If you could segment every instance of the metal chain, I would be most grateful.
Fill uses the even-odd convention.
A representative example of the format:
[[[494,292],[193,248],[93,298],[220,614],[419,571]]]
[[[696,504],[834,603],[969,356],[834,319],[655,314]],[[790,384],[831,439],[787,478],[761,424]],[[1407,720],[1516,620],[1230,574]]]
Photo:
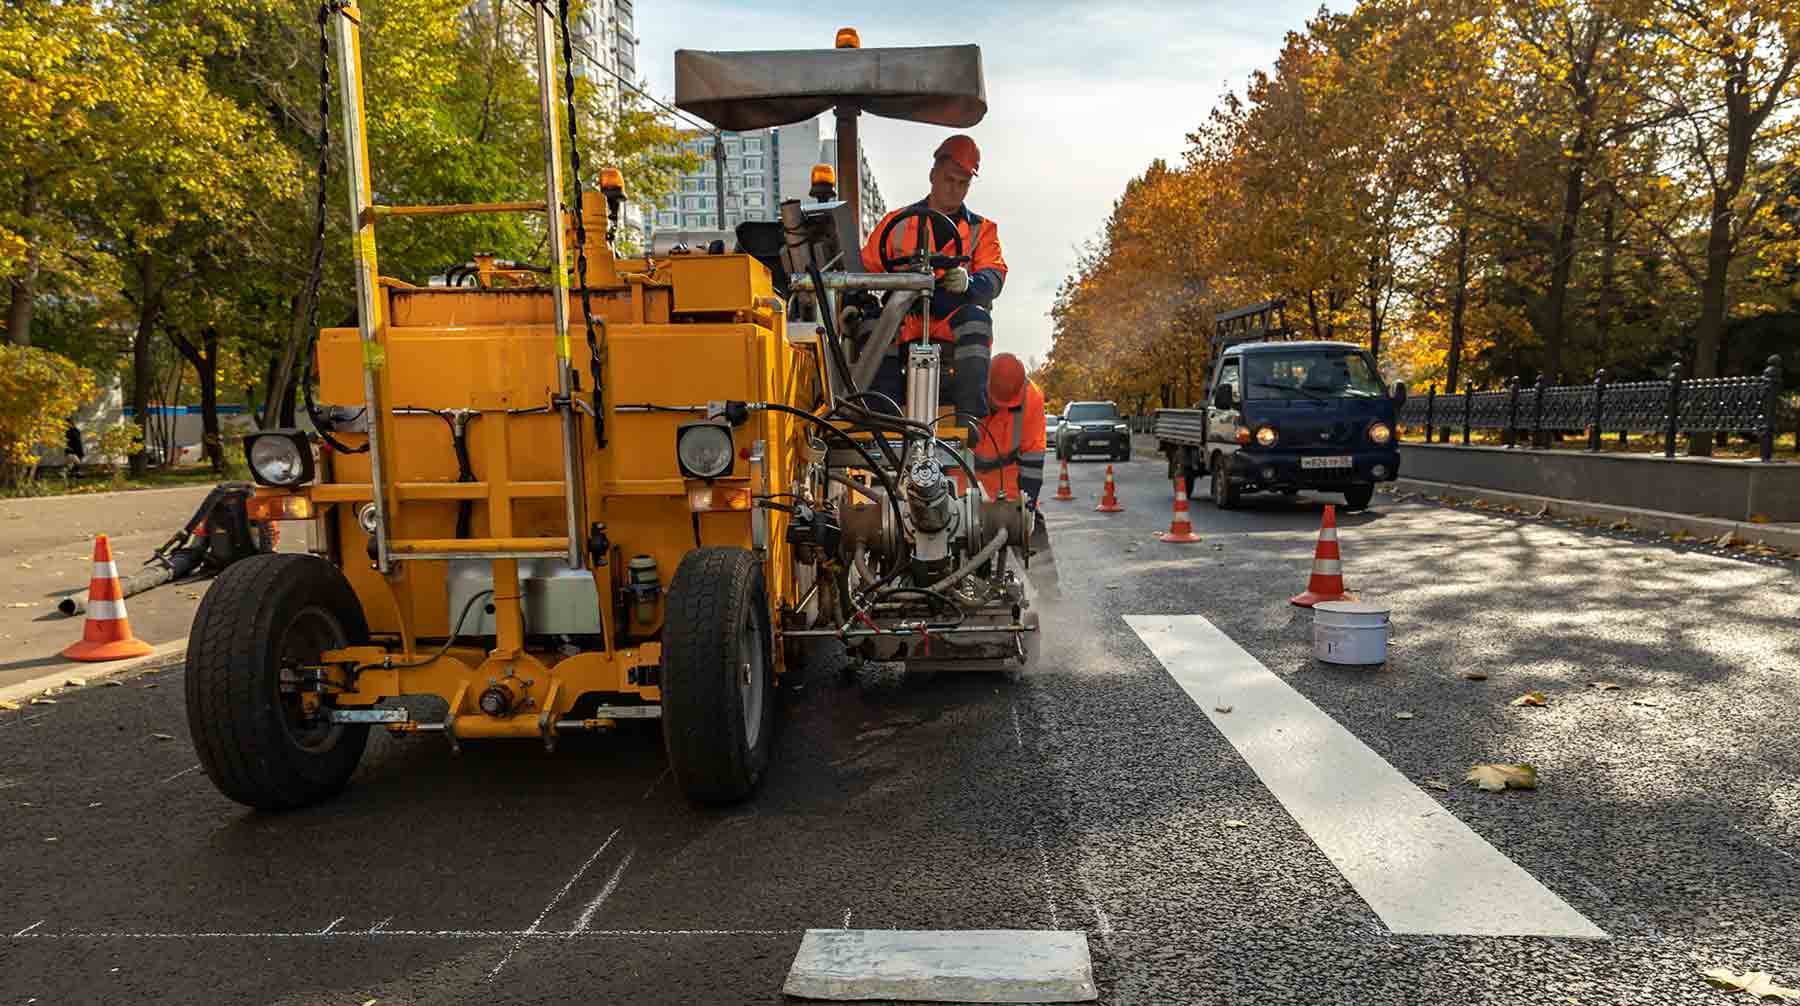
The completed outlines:
[[[598,447],[606,447],[605,419],[602,376],[605,360],[605,321],[598,326],[592,312],[585,251],[586,235],[583,219],[583,196],[577,110],[575,99],[574,54],[569,22],[569,0],[558,0],[559,19],[564,60],[564,81],[573,187],[576,270],[590,360],[592,415]]]
[[[317,182],[317,197],[315,209],[314,259],[305,296],[309,299],[306,323],[308,342],[303,354],[300,381],[309,417],[323,440],[339,453],[352,454],[369,452],[369,441],[352,449],[332,436],[329,420],[321,421],[322,413],[316,408],[311,389],[313,356],[316,351],[318,336],[319,289],[322,279],[326,231],[327,193],[329,167],[330,19],[346,7],[346,0],[323,0],[318,11],[319,41],[319,120]]]

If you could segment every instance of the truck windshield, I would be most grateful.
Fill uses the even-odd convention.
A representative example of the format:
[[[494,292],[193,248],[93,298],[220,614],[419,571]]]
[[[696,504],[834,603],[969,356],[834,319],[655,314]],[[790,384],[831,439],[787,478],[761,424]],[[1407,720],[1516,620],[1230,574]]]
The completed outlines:
[[[1246,377],[1246,399],[1283,400],[1349,398],[1377,398],[1383,395],[1381,381],[1364,355],[1354,350],[1299,349],[1291,351],[1247,354],[1244,361]]]
[[[1116,420],[1119,416],[1115,405],[1108,403],[1072,404],[1064,417],[1065,421],[1074,422],[1089,422],[1111,420]]]

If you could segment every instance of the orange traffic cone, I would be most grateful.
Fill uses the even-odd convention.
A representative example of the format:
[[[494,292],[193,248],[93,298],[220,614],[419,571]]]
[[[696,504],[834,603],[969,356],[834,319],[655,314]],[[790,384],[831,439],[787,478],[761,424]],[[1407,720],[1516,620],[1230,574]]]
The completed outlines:
[[[1336,531],[1335,506],[1326,504],[1307,591],[1291,598],[1290,602],[1295,606],[1310,607],[1321,601],[1356,600],[1346,590],[1341,569],[1341,561]]]
[[[1097,512],[1115,513],[1124,511],[1116,496],[1113,466],[1109,464],[1107,468],[1102,498],[1099,505],[1095,508]]]
[[[1059,501],[1073,501],[1075,497],[1070,488],[1067,459],[1065,458],[1061,460],[1058,489],[1052,499]]]
[[[1170,530],[1158,536],[1160,541],[1167,543],[1190,543],[1199,542],[1203,539],[1194,531],[1188,515],[1189,511],[1185,477],[1178,476],[1175,481],[1173,508]]]
[[[145,655],[153,651],[150,645],[134,637],[130,628],[117,571],[106,534],[96,536],[93,571],[88,592],[83,638],[61,652],[64,657],[84,661],[107,661]]]

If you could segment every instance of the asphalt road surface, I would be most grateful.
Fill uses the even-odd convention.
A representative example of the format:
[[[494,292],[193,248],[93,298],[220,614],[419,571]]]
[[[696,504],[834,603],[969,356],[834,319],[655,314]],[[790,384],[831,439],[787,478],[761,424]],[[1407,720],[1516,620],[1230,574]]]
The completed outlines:
[[[1200,545],[1161,545],[1171,497],[1158,461],[1119,465],[1122,515],[1092,512],[1104,465],[1072,465],[1079,502],[1048,505],[1062,598],[1046,602],[1041,667],[1020,681],[967,674],[908,681],[872,667],[848,677],[822,659],[787,697],[774,764],[758,797],[730,811],[696,810],[669,784],[654,733],[634,729],[545,752],[531,744],[472,746],[458,757],[430,738],[374,739],[354,787],[331,804],[281,816],[250,813],[215,794],[188,743],[178,667],[62,694],[56,704],[0,714],[0,1003],[772,1003],[807,928],[1085,930],[1104,1003],[1731,1003],[1698,976],[1708,966],[1767,971],[1800,985],[1800,752],[1793,739],[1800,694],[1800,584],[1793,566],[1524,518],[1379,496],[1371,512],[1339,515],[1349,586],[1393,607],[1394,647],[1385,671],[1331,667],[1312,660],[1310,614],[1285,602],[1304,585],[1325,498],[1255,498],[1240,512],[1193,504]],[[1486,794],[1460,782],[1474,762],[1533,762],[1538,790]],[[1528,690],[1546,693],[1543,709],[1508,704]],[[1589,936],[1492,935],[1585,927]],[[1289,729],[1322,740],[1281,746]],[[1499,878],[1469,898],[1469,877]]]

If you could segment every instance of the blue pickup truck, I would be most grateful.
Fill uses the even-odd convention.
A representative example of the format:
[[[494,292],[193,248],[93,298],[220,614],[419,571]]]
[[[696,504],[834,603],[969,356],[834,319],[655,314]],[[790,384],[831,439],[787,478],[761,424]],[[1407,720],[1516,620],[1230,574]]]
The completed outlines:
[[[1236,508],[1245,493],[1318,491],[1343,494],[1347,511],[1368,506],[1376,484],[1398,476],[1400,460],[1395,441],[1395,420],[1406,393],[1403,383],[1385,389],[1369,351],[1351,343],[1273,339],[1285,330],[1266,324],[1237,339],[1224,330],[1215,341],[1215,364],[1208,390],[1208,409],[1158,409],[1153,432],[1169,464],[1170,477],[1185,476],[1192,494],[1203,476],[1209,480],[1213,503],[1222,509]],[[1245,310],[1279,312],[1278,301]],[[1243,317],[1244,311],[1221,317],[1221,324]]]

